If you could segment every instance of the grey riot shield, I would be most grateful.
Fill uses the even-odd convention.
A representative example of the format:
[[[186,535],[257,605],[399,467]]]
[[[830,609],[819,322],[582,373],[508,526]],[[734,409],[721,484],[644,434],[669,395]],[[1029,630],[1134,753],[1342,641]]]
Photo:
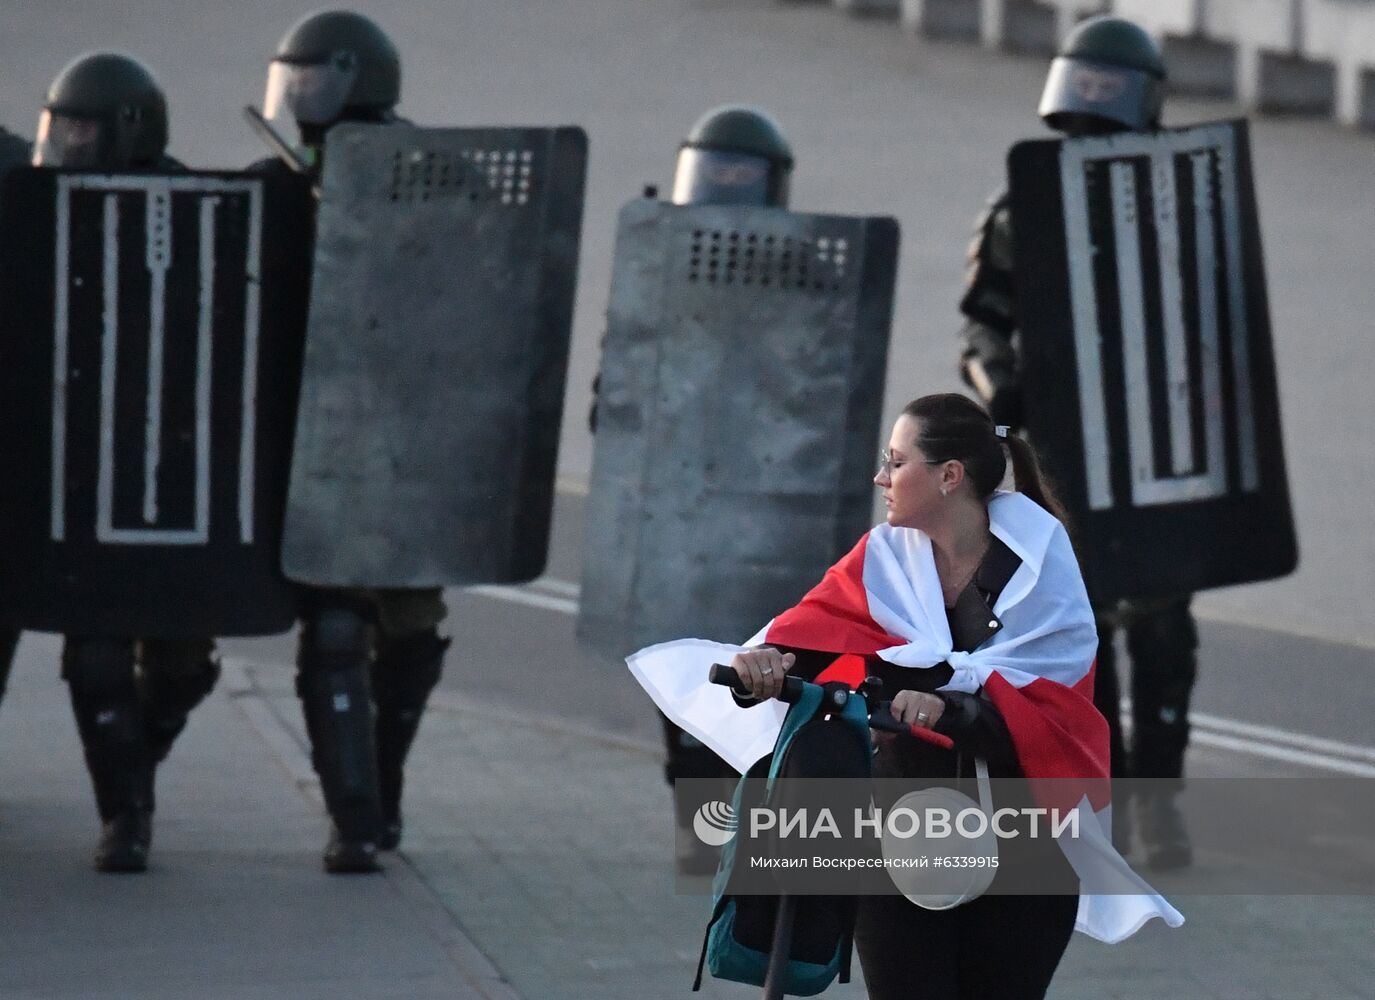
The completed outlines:
[[[107,175],[22,168],[6,176],[0,208],[5,236],[0,252],[0,437],[6,473],[0,501],[0,610],[19,627],[71,633],[168,638],[281,632],[294,620],[293,594],[277,567],[309,277],[305,263],[310,197],[304,180],[221,173]]]
[[[1259,231],[1245,122],[1225,122],[1144,134],[1018,144],[1009,155],[1009,170],[1028,431],[1042,453],[1070,511],[1091,592],[1098,600],[1169,595],[1285,575],[1296,567],[1297,549],[1288,493]]]
[[[898,243],[895,220],[799,214],[780,209],[701,205],[681,206],[637,199],[621,211],[600,383],[598,421],[586,527],[578,634],[593,646],[618,656],[654,642],[689,636],[741,642],[800,597],[870,527]]]
[[[541,573],[546,553],[572,311],[586,159],[586,136],[577,128],[430,129],[399,125],[340,125],[330,130],[324,158],[308,338],[283,550],[283,568],[292,580],[327,586],[413,587],[527,580]]]

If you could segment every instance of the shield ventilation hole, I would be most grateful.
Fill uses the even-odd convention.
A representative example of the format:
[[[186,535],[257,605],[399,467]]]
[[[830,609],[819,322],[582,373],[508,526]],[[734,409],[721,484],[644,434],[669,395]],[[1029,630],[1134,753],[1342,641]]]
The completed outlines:
[[[443,198],[465,198],[473,202],[492,200],[511,206],[526,206],[532,197],[533,181],[533,154],[532,150],[464,149],[457,152],[408,149],[394,151],[389,199],[394,202],[423,202]]]
[[[835,292],[840,290],[846,277],[849,247],[847,238],[819,236],[814,238],[762,233],[746,230],[693,229],[687,280],[717,285],[757,286],[782,291]]]

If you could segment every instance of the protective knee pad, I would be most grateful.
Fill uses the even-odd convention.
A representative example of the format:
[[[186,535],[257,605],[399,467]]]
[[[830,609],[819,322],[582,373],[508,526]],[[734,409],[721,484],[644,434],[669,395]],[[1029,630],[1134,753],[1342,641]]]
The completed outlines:
[[[1132,689],[1134,713],[1139,723],[1185,727],[1191,691],[1196,681],[1198,634],[1186,600],[1145,615],[1133,622],[1128,632],[1128,645],[1132,658]]]
[[[120,700],[134,697],[134,644],[132,640],[98,639],[79,637],[68,637],[64,643],[62,655],[62,676],[69,684],[73,698],[88,703],[106,700]]]
[[[1198,646],[1197,626],[1190,610],[1190,603],[1187,598],[1156,609],[1144,610],[1136,615],[1127,628],[1127,643],[1134,667],[1137,660],[1170,659],[1191,659]]]
[[[349,669],[361,663],[366,663],[371,658],[370,625],[366,616],[351,608],[331,607],[322,610],[303,621],[298,660],[302,669],[315,668],[326,670]]]

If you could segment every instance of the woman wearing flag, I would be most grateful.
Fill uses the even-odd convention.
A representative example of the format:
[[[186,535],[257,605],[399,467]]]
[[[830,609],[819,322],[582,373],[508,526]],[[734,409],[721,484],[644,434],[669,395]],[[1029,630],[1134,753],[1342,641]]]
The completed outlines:
[[[1093,615],[1067,532],[1029,444],[1005,434],[976,403],[956,393],[915,399],[898,417],[874,481],[882,490],[887,514],[795,607],[779,615],[743,648],[689,639],[652,647],[629,658],[631,670],[668,715],[743,771],[772,748],[786,708],[774,699],[789,671],[809,676],[847,661],[882,679],[893,713],[923,736],[880,740],[874,768],[877,778],[953,779],[959,756],[985,758],[993,776],[1076,780],[1093,791],[1071,806],[1083,812],[1080,837],[1001,843],[1008,862],[998,881],[1034,875],[1037,886],[1058,886],[1059,894],[987,894],[948,911],[922,910],[899,895],[862,897],[855,938],[871,999],[903,997],[1042,998],[1075,928],[1109,943],[1120,941],[1156,915],[1176,927],[1184,918],[1127,867],[1106,836],[1107,723],[1091,703],[1096,641]],[[760,703],[741,708],[726,689],[702,685],[707,666],[733,649],[732,666]],[[1084,881],[1128,887],[1112,895],[1077,894]],[[1016,492],[999,492],[1010,454]]]

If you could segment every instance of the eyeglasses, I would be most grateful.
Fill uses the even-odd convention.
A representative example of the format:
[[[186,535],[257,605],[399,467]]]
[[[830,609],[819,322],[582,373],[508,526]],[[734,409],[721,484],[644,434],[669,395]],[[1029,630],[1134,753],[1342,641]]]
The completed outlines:
[[[893,459],[889,451],[885,449],[880,452],[877,472],[891,477],[894,471],[906,464],[911,460]],[[934,466],[944,464],[944,461],[922,460],[921,464]]]

